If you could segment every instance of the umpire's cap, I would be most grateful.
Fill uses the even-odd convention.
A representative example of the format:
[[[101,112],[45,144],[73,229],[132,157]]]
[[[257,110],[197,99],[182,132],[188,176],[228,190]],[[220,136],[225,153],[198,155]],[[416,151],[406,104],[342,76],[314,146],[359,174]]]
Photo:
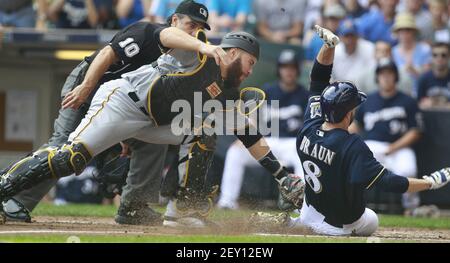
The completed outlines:
[[[320,98],[320,103],[323,116],[326,121],[332,123],[337,123],[341,122],[347,113],[365,101],[367,97],[365,93],[359,91],[353,83],[348,81],[338,81],[330,84],[323,92]]]
[[[222,39],[220,46],[223,48],[239,48],[243,50],[256,57],[256,59],[259,59],[260,47],[258,42],[256,38],[252,35],[246,32],[231,32],[226,34]]]
[[[210,30],[210,26],[207,22],[209,16],[209,12],[207,7],[204,5],[196,2],[192,0],[183,0],[177,7],[175,11],[175,13],[187,15],[188,16],[193,20],[197,22],[202,23],[207,30]]]

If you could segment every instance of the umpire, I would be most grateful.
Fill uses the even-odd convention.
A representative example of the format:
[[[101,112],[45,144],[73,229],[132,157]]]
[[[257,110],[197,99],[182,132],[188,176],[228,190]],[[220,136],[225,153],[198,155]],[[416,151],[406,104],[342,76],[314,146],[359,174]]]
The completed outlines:
[[[202,28],[211,29],[207,23],[208,15],[208,9],[203,5],[191,0],[185,0],[179,4],[174,14],[168,18],[167,25],[144,22],[138,22],[127,27],[118,32],[107,45],[82,61],[69,75],[61,91],[61,97],[64,98],[57,118],[54,122],[54,132],[48,143],[40,148],[51,146],[58,147],[63,145],[68,139],[69,134],[74,131],[85,115],[94,94],[101,84],[113,79],[117,79],[124,73],[132,71],[146,64],[152,63],[165,51],[171,47],[162,47],[159,37],[162,30],[172,30],[170,36],[184,38]],[[167,145],[159,145],[149,144],[136,140],[127,141],[131,150],[131,160],[126,185],[123,190],[121,201],[115,220],[120,224],[142,224],[151,225],[161,223],[161,215],[148,206],[153,194],[158,191],[167,148]],[[3,211],[8,220],[31,222],[30,212],[35,208],[40,201],[56,183],[56,179],[49,179],[29,189],[2,203]]]

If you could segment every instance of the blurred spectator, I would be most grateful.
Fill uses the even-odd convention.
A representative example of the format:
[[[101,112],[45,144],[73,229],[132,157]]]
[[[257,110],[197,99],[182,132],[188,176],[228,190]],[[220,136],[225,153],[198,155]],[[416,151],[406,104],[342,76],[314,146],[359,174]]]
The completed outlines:
[[[33,8],[33,0],[0,0],[0,26],[7,27],[26,27],[30,28],[34,27],[39,28],[44,28],[45,23],[40,23],[39,21],[45,21],[45,9],[47,4],[45,0],[37,0],[37,5],[38,15]]]
[[[237,31],[242,30],[246,22],[248,16],[251,10],[251,5],[250,0],[207,0],[206,5],[210,12],[210,16],[211,32],[224,32]]]
[[[391,28],[393,24],[396,12],[395,11],[399,0],[379,0],[379,9],[373,9],[368,13],[360,17],[358,24],[358,28],[360,36],[374,43],[379,40],[382,40],[388,42],[392,45],[396,44],[396,39],[392,35]]]
[[[94,174],[98,172],[95,166],[88,166],[81,174],[77,176],[73,175],[67,177],[61,178],[56,185],[56,194],[54,202],[57,205],[65,205],[68,203],[82,203],[101,204],[103,200],[103,196],[99,193],[98,184],[94,179]]]
[[[305,33],[312,29],[314,25],[319,23],[322,11],[323,1],[324,0],[318,0],[316,1],[307,1],[307,4],[305,10],[304,27],[303,32]]]
[[[350,130],[354,132],[364,131],[364,138],[367,145],[373,153],[375,158],[387,169],[399,175],[406,177],[417,177],[417,169],[416,156],[412,147],[421,137],[422,126],[421,115],[418,108],[417,102],[409,96],[397,90],[396,83],[399,77],[396,65],[392,60],[386,59],[381,59],[376,69],[377,82],[379,86],[379,90],[369,94],[365,103],[361,104],[356,113],[354,122]],[[409,214],[420,205],[419,195],[416,193],[404,193],[402,203],[406,214]]]
[[[374,44],[358,36],[357,29],[354,23],[350,18],[342,22],[338,30],[338,34],[342,42],[336,47],[334,61],[332,78],[340,80],[349,80],[358,79],[365,71],[367,67],[373,68],[373,67],[376,62],[374,56],[375,49]]]
[[[96,6],[98,17],[98,28],[107,29],[119,29],[119,26],[114,6],[115,0],[94,0]]]
[[[53,22],[57,28],[77,28],[82,29],[95,28],[98,24],[98,16],[94,0],[54,0],[51,4],[49,8],[48,15],[49,20]]]
[[[278,70],[277,75],[280,77],[278,82],[265,85],[264,89],[267,95],[267,101],[269,106],[273,101],[278,101],[279,105],[279,111],[271,112],[270,117],[268,119],[279,122],[279,137],[266,137],[266,140],[273,152],[285,166],[293,167],[296,174],[302,176],[303,172],[301,164],[296,153],[296,135],[298,131],[303,125],[303,117],[308,99],[308,92],[297,82],[300,72],[298,57],[294,50],[283,50],[280,55],[278,61]],[[237,201],[239,197],[244,175],[245,166],[258,167],[258,163],[251,156],[246,149],[240,142],[236,141],[227,151],[224,168],[221,187],[221,193],[218,206],[222,208],[235,209],[239,207]]]
[[[116,13],[119,20],[119,27],[123,28],[144,18],[145,16],[145,10],[149,10],[151,2],[150,0],[118,0],[116,7]]]
[[[432,45],[432,59],[431,70],[420,76],[418,83],[418,98],[421,108],[444,107],[450,108],[450,72],[449,63],[450,49],[449,44],[440,42],[438,42]]]
[[[151,6],[149,13],[151,17],[154,17],[154,21],[158,23],[165,23],[167,18],[174,14],[175,11],[177,6],[183,1],[181,0],[153,0]],[[195,1],[204,4],[202,1]]]
[[[376,64],[371,67],[365,67],[364,73],[359,76],[355,81],[358,88],[367,94],[371,93],[377,90],[378,86],[376,82],[376,78],[375,74],[376,70]],[[412,96],[412,80],[405,68],[401,68],[403,69],[398,69],[399,73],[399,80],[397,84],[397,89],[410,96]],[[375,42],[375,48],[374,57],[377,62],[384,58],[392,59],[391,46],[388,42],[380,41]]]
[[[447,7],[446,0],[429,0],[429,8],[432,18],[431,27],[425,31],[421,31],[421,35],[423,39],[430,43],[439,42],[443,42],[450,43],[450,24],[448,24],[449,18],[449,13],[447,11]]]
[[[347,16],[349,18],[355,19],[360,17],[367,12],[367,9],[366,9],[360,4],[358,0],[344,0],[344,6],[346,10]]]
[[[271,1],[261,0],[255,0],[254,5],[254,10],[257,21],[257,31],[260,36],[269,41],[277,43],[284,43],[288,42],[294,44],[300,44],[303,31],[303,20],[305,12],[306,0],[275,0]]]
[[[407,12],[413,15],[414,16],[419,33],[420,39],[424,40],[423,32],[427,32],[432,30],[432,16],[430,12],[426,8],[425,10],[424,0],[405,0],[406,2],[406,9],[401,11],[403,12]]]
[[[328,29],[335,33],[337,32],[340,22],[346,15],[345,10],[341,5],[336,4],[326,7],[323,11],[323,27]],[[314,33],[312,29],[308,34],[313,37],[308,41],[309,37],[305,36],[305,42],[304,40],[305,46],[305,59],[308,61],[313,61],[322,46],[323,42],[318,35]]]
[[[394,61],[399,68],[405,68],[413,80],[413,93],[415,97],[417,94],[417,80],[419,75],[430,69],[431,55],[431,49],[428,44],[417,41],[418,30],[413,16],[408,13],[401,13],[396,16],[394,25],[392,29],[397,36],[399,41],[398,45],[393,48],[392,55]]]

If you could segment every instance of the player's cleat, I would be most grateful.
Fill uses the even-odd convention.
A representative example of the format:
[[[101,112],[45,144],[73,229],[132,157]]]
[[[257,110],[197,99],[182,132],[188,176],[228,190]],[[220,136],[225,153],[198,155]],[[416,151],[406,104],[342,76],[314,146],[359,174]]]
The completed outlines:
[[[164,217],[163,226],[178,228],[203,228],[208,226],[208,223],[203,219],[196,217],[190,217],[192,216],[186,217],[174,217],[166,216]]]
[[[261,228],[280,227],[288,227],[289,221],[290,223],[290,218],[289,213],[283,212],[285,213],[270,214],[272,213],[262,212],[256,212],[251,215],[249,221],[250,225],[259,229]]]
[[[220,228],[223,226],[213,221],[207,219],[203,217],[199,216],[191,215],[193,216],[174,217],[168,216],[164,216],[163,226],[175,228],[188,228],[186,229],[193,228]]]
[[[149,225],[154,226],[161,225],[163,221],[162,218],[162,214],[154,210],[146,205],[138,206],[126,206],[121,204],[115,217],[115,222],[119,224],[134,225]]]
[[[235,202],[219,201],[217,205],[218,210],[219,209],[228,210],[239,210],[239,204]]]
[[[27,208],[21,203],[15,199],[13,198],[12,198],[2,203],[2,207],[4,216],[7,221],[11,221],[22,222],[31,223],[31,217],[29,212]]]
[[[333,48],[337,45],[338,45],[340,41],[339,37],[334,34],[334,33],[327,29],[319,26],[320,25],[315,25],[314,27],[316,32],[318,35],[325,43],[329,48]]]

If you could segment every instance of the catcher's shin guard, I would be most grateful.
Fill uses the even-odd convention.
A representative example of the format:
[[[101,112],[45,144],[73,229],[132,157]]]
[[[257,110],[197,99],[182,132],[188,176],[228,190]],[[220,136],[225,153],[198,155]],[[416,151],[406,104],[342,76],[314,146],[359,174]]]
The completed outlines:
[[[192,144],[187,154],[180,161],[180,165],[185,167],[184,175],[181,181],[176,197],[176,209],[182,214],[194,212],[203,217],[207,217],[213,206],[213,199],[218,191],[218,186],[214,186],[210,188],[206,186],[206,177],[210,166],[212,162],[212,158],[214,153],[216,136],[210,136],[202,135],[200,139]]]
[[[56,179],[70,175],[74,173],[78,175],[82,172],[91,158],[90,154],[87,150],[81,143],[70,145],[65,145],[60,149],[50,147],[36,151],[33,155],[23,159],[12,166],[10,170],[5,174],[2,177],[0,181],[0,202],[10,198],[23,190],[28,189],[37,184],[47,179],[52,178]]]

